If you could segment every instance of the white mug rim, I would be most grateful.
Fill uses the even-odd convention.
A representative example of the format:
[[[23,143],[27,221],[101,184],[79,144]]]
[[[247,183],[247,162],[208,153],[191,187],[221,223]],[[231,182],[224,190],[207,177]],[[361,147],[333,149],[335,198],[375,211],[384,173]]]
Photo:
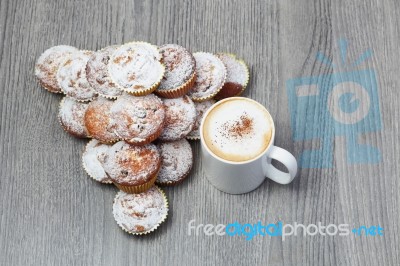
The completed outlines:
[[[273,144],[275,136],[275,127],[274,122],[271,115],[265,106],[253,99],[245,97],[241,97],[235,96],[237,97],[232,97],[226,98],[217,102],[210,107],[204,114],[202,118],[199,130],[200,136],[201,145],[206,149],[209,154],[213,156],[213,158],[225,163],[235,165],[242,165],[250,163],[255,161],[259,159],[264,156],[271,147]],[[212,110],[219,105],[227,101],[234,100],[242,100],[242,99],[250,101],[257,104],[263,108],[266,111],[270,118],[272,125],[272,133],[269,144],[267,146],[259,155],[249,160],[236,162],[228,160],[221,158],[211,151],[207,145],[204,140],[203,133],[203,127],[205,119]]]

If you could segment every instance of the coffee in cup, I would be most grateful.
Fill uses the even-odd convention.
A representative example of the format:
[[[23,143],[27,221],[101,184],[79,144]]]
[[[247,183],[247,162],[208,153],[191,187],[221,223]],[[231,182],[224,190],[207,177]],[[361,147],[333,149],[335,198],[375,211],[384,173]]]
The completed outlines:
[[[208,114],[203,125],[203,132],[204,141],[208,148],[217,156],[225,160],[236,162],[241,162],[253,159],[260,155],[268,146],[271,140],[273,129],[273,124],[271,116],[265,108],[258,103],[247,98],[232,98],[216,106]]]
[[[211,106],[204,116],[200,126],[200,131],[202,162],[207,177],[214,186],[222,191],[233,194],[239,194],[251,191],[258,187],[267,177],[281,184],[289,184],[297,174],[297,162],[294,156],[289,152],[274,145],[275,132],[275,128],[272,117],[264,106],[252,99],[240,97],[232,97],[220,101]],[[271,163],[273,159],[279,161],[287,168],[287,172],[278,170]]]

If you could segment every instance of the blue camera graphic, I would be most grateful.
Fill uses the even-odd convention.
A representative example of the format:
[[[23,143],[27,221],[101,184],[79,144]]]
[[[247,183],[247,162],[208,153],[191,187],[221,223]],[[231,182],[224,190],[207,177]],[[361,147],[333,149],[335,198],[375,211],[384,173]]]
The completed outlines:
[[[324,75],[291,79],[287,81],[287,88],[291,120],[292,136],[295,141],[300,141],[316,139],[320,139],[319,149],[304,150],[300,156],[299,165],[304,168],[331,168],[333,164],[333,147],[335,136],[344,136],[346,140],[347,162],[351,164],[358,163],[378,163],[381,159],[380,151],[375,147],[365,144],[360,144],[357,138],[360,134],[379,131],[382,127],[375,71],[370,69],[334,73]],[[352,66],[353,68],[371,56],[371,51],[367,49]],[[340,43],[343,64],[345,62],[347,44],[343,39]],[[331,61],[319,53],[317,59],[336,68]]]

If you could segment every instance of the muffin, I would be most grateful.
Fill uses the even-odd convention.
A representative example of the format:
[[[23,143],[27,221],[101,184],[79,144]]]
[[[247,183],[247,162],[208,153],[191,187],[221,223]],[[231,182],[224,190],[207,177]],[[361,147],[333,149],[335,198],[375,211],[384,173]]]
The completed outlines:
[[[188,175],[193,165],[193,156],[192,149],[189,143],[186,139],[182,139],[177,141],[171,142],[158,143],[157,146],[161,154],[162,162],[160,170],[156,180],[156,184],[160,185],[169,186],[175,185],[181,183]]]
[[[157,138],[160,135],[164,125],[165,110],[161,100],[153,94],[138,97],[126,94],[124,94],[117,99],[110,108],[111,127],[119,138],[125,140],[129,143],[137,145],[143,145],[151,142]]]
[[[35,65],[35,75],[42,86],[47,90],[54,93],[63,93],[57,81],[56,76],[58,70],[61,63],[63,63],[66,57],[72,53],[73,53],[79,50],[75,47],[64,45],[58,45],[60,46],[55,46],[48,49],[42,54],[40,56],[37,61]]]
[[[117,194],[114,200],[113,207],[113,216],[118,225],[126,232],[135,235],[141,235],[149,233],[157,229],[162,222],[166,219],[168,212],[168,202],[164,193],[162,190],[155,186],[147,191],[139,194],[130,194],[120,191]]]
[[[60,123],[65,131],[74,136],[80,138],[87,138],[90,136],[85,125],[84,119],[86,111],[89,105],[86,103],[79,102],[70,97],[64,97],[60,103],[58,117]]]
[[[160,63],[161,56],[157,48],[149,43],[139,42],[131,42],[121,46],[114,51],[108,64],[108,72],[114,84],[123,90],[136,96],[143,96],[149,94],[155,90],[160,83],[165,71],[164,65]]]
[[[186,94],[193,86],[196,78],[195,69],[195,60],[192,54],[187,50],[183,47],[175,44],[166,44],[159,47],[159,49],[162,57],[161,61],[165,66],[165,72],[160,84],[155,93],[160,96],[166,98],[177,98],[182,96]]]
[[[196,120],[192,130],[186,137],[187,139],[194,140],[199,140],[200,138],[200,133],[199,131],[201,122],[204,115],[207,111],[216,101],[212,99],[202,102],[195,102],[196,114],[197,112]]]
[[[92,51],[77,51],[67,56],[64,62],[60,66],[57,73],[57,81],[61,89],[66,95],[71,97],[79,101],[90,101],[97,96],[96,91],[92,88],[87,79],[86,74],[86,66],[88,61],[90,57],[93,53]]]
[[[153,144],[149,144],[142,146],[137,146],[129,144],[124,141],[120,141],[110,147],[102,162],[102,166],[109,177],[116,186],[127,193],[140,193],[149,189],[154,183],[161,165],[161,157],[157,147]]]
[[[110,46],[96,52],[91,55],[87,63],[86,68],[86,73],[87,79],[89,83],[92,87],[99,95],[107,98],[114,99],[121,95],[122,91],[112,82],[110,77],[108,73],[108,65],[110,58],[112,54],[119,46],[115,45],[114,46]]]
[[[113,182],[111,180],[107,175],[101,163],[104,159],[107,152],[111,145],[103,144],[97,140],[93,139],[86,146],[82,156],[82,161],[84,169],[91,178],[101,183],[109,184]]]
[[[195,122],[196,116],[196,110],[193,101],[186,95],[182,97],[174,99],[163,99],[163,103],[165,108],[165,123],[164,128],[159,137],[160,140],[165,141],[173,141],[181,139],[186,137],[192,130]]]
[[[227,77],[225,83],[222,88],[213,99],[219,100],[230,97],[239,96],[245,89],[248,83],[249,79],[249,71],[247,66],[243,60],[238,60],[235,55],[231,54],[223,53],[215,54],[224,64],[227,70]]]
[[[190,96],[193,101],[205,101],[214,97],[224,85],[227,73],[226,67],[220,59],[214,55],[209,53],[200,52],[192,54],[196,61],[196,70],[197,77],[194,85],[187,95]]]
[[[103,143],[112,143],[118,141],[119,137],[115,133],[112,127],[111,123],[110,110],[114,102],[114,101],[102,97],[98,97],[98,98],[91,102],[90,102],[86,111],[84,119],[87,130],[91,137],[96,139]]]

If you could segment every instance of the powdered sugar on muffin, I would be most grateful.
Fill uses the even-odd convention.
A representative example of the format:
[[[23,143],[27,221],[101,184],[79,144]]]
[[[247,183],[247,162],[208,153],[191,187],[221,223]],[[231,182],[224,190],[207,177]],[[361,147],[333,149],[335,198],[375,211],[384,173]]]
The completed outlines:
[[[113,101],[102,97],[98,97],[98,98],[91,102],[90,102],[85,115],[85,124],[88,131],[91,136],[96,139],[102,142],[107,143],[111,143],[117,141],[119,138],[115,133],[112,127],[111,119],[110,110],[114,103]]]
[[[136,42],[128,43],[121,46],[115,50],[108,65],[108,71],[114,83],[118,85],[122,89],[130,93],[137,95],[142,95],[150,93],[159,85],[164,73],[164,67],[160,62],[161,56],[156,47],[148,43]]]
[[[202,118],[207,111],[216,101],[214,100],[207,100],[209,101],[199,102],[195,102],[196,113],[197,113],[195,124],[194,123],[193,129],[187,136],[188,139],[200,139],[200,134],[199,130]]]
[[[248,80],[248,69],[244,62],[236,58],[235,55],[223,53],[219,53],[215,55],[217,56],[217,57],[222,60],[222,61],[226,67],[227,71],[227,75],[226,82],[232,82],[240,84],[244,86],[247,84]]]
[[[139,185],[149,181],[158,171],[161,163],[161,158],[157,147],[153,144],[149,144],[142,146],[137,146],[129,144],[124,141],[120,141],[111,146],[104,158],[102,165],[105,171],[114,182],[124,185]]]
[[[124,94],[115,101],[110,110],[111,118],[111,124],[114,131],[119,137],[131,143],[138,144],[142,144],[149,143],[159,136],[163,128],[165,115],[165,110],[161,100],[156,96],[152,94],[144,96],[138,97],[126,94]]]
[[[222,53],[215,55],[222,60],[227,69],[227,78],[224,85],[215,97],[215,99],[220,100],[229,97],[237,96],[241,94],[246,87],[249,79],[249,71],[247,66],[242,60],[238,60],[235,55]]]
[[[90,57],[93,53],[92,51],[80,51],[72,53],[68,56],[65,61],[61,64],[57,73],[57,80],[62,90],[66,95],[74,98],[79,101],[89,101],[96,97],[97,95],[96,91],[92,88],[87,79],[86,74],[86,66],[88,61]]]
[[[165,73],[160,85],[157,90],[168,90],[180,87],[181,86],[190,79],[191,79],[195,72],[195,60],[192,54],[183,47],[175,44],[167,44],[160,47],[160,52],[162,56],[162,62],[165,66]]]
[[[88,174],[91,177],[95,180],[102,183],[112,183],[111,179],[107,175],[101,163],[104,159],[107,152],[110,147],[110,145],[100,143],[98,140],[93,139],[87,144],[84,152],[82,158],[83,166],[85,170]]]
[[[226,77],[227,73],[225,66],[221,60],[213,54],[201,52],[192,54],[196,61],[196,68],[197,78],[195,83],[192,89],[187,94],[195,101],[204,101],[209,99],[216,95],[222,87],[225,82]]]
[[[58,93],[62,93],[61,89],[57,82],[56,75],[60,65],[65,59],[66,56],[74,52],[78,51],[78,49],[74,47],[65,45],[58,45],[60,46],[55,46],[48,49],[39,57],[36,63],[35,68],[35,75],[38,79],[41,85],[46,89],[51,92]]]
[[[154,230],[166,219],[168,212],[168,203],[164,194],[158,187],[151,187],[148,191],[138,194],[128,194],[122,191],[118,192],[114,200],[113,207],[113,216],[119,226],[129,233],[136,234],[141,234],[150,232]]]
[[[174,99],[163,99],[163,103],[165,107],[166,112],[165,123],[164,129],[159,137],[160,140],[168,141],[172,141],[181,139],[186,137],[192,130],[195,122],[196,116],[196,110],[193,101],[186,95],[182,97]]]
[[[163,185],[172,185],[177,183],[181,181],[186,178],[190,171],[192,167],[193,163],[193,155],[191,147],[189,143],[186,139],[182,139],[177,141],[171,142],[166,142],[157,144],[161,154],[162,160],[160,171],[157,178],[156,183]]]
[[[87,103],[78,102],[70,97],[64,97],[60,104],[58,117],[60,122],[64,129],[66,131],[74,136],[83,138],[85,137],[89,137],[89,134],[87,130],[85,125],[84,118],[88,105]]]
[[[90,57],[87,63],[86,70],[87,79],[90,84],[96,92],[105,97],[110,98],[115,98],[121,95],[122,91],[112,82],[110,77],[108,73],[108,65],[110,58],[112,54],[119,46],[115,45],[114,46],[110,46],[96,52]]]

